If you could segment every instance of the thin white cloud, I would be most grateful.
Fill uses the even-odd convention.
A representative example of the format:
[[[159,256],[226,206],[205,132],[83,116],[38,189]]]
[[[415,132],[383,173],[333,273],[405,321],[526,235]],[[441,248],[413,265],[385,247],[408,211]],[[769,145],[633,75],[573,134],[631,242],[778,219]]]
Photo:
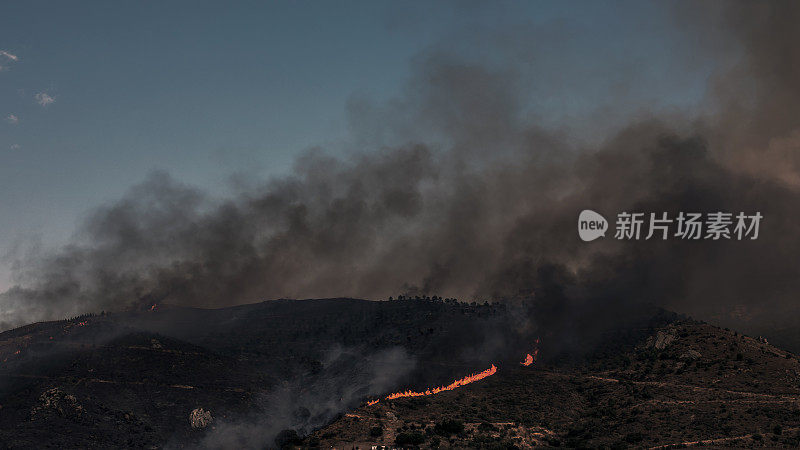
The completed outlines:
[[[6,117],[6,121],[11,124],[14,125],[18,124],[19,123],[19,119],[16,115],[12,114],[10,114]]]
[[[36,102],[42,106],[42,107],[46,107],[51,104],[55,102],[55,98],[51,96],[44,92],[40,92],[35,95]]]
[[[7,58],[12,61],[18,61],[18,56],[15,55],[9,52],[4,50],[0,50],[0,56],[3,56]]]
[[[18,144],[11,144],[10,147],[11,150],[15,150],[20,148],[21,146]]]
[[[5,50],[0,50],[0,62],[7,61],[14,62],[18,61],[19,57]],[[10,66],[6,65],[0,64],[0,72],[8,70]]]

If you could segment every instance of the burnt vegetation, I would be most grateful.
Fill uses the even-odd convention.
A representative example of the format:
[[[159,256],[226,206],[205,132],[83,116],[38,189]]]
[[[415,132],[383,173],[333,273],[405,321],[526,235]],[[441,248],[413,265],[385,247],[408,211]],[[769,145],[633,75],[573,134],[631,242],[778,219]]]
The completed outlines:
[[[531,446],[601,448],[650,447],[678,448],[690,446],[775,447],[795,447],[800,444],[800,367],[794,355],[771,346],[762,338],[756,338],[681,317],[668,324],[624,333],[633,340],[614,339],[580,363],[539,362],[530,368],[502,367],[495,376],[458,390],[424,398],[400,399],[362,408],[315,433],[306,442],[320,447],[352,445],[392,445],[427,448],[527,448]],[[381,423],[383,434],[367,436],[363,430],[374,423]],[[410,435],[425,437],[411,442]],[[612,341],[617,351],[610,350]]]
[[[193,430],[188,420],[191,410],[201,407],[212,412],[216,425],[259,417],[270,404],[269,395],[288,381],[299,383],[298,391],[325,390],[316,396],[291,393],[289,416],[295,417],[293,433],[307,432],[328,422],[346,408],[358,406],[368,395],[377,395],[399,386],[434,382],[471,369],[471,360],[460,353],[472,354],[498,322],[508,319],[505,307],[444,301],[436,298],[375,302],[347,299],[293,301],[281,300],[218,310],[208,310],[160,306],[154,311],[83,315],[66,320],[34,324],[0,333],[0,447],[48,446],[96,448],[162,446],[170,442],[201,445],[210,429]],[[337,399],[328,409],[314,410],[314,402],[330,402],[329,396]],[[261,436],[271,444],[280,436]]]
[[[254,421],[259,428],[274,426],[274,431],[246,437],[243,446],[279,448],[386,445],[410,448],[524,448],[532,446],[597,447],[715,445],[798,446],[800,365],[793,354],[776,348],[762,338],[747,336],[655,308],[643,309],[612,326],[573,336],[582,353],[556,342],[565,336],[543,325],[528,334],[517,332],[516,310],[503,305],[422,297],[379,302],[346,299],[274,301],[217,310],[205,310],[159,306],[156,310],[82,316],[63,321],[34,324],[0,334],[0,424],[0,442],[7,447],[53,446],[94,448],[181,445],[217,447],[220,429]],[[388,400],[366,407],[366,401],[400,389],[434,387],[483,367],[487,360],[498,364],[498,373],[479,382],[431,396]],[[541,356],[532,366],[522,367],[519,362],[535,336],[541,335]],[[193,426],[189,414],[200,407],[214,418],[204,429]],[[289,382],[299,387],[279,406],[272,397]],[[276,409],[292,420],[283,421],[268,415]],[[400,351],[389,358],[379,356],[386,350]]]

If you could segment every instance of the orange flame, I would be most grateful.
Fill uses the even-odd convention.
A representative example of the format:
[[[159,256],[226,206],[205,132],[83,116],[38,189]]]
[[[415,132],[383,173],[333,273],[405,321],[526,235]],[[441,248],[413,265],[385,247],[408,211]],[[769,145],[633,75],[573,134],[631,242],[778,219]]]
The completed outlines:
[[[156,311],[157,307],[157,304],[153,304],[149,309],[149,311],[152,311],[150,312]]]
[[[472,374],[457,380],[446,386],[442,386],[427,390],[423,392],[418,392],[409,390],[391,394],[384,399],[391,400],[398,398],[409,397],[416,397],[433,395],[445,391],[453,390],[457,388],[488,377],[496,373],[497,368],[493,363],[490,368],[478,373]]]
[[[538,345],[540,341],[540,340],[537,336],[537,338],[534,343],[538,346],[534,349],[533,354],[528,353],[525,358],[525,360],[520,363],[523,366],[527,366],[525,367],[532,365],[536,360],[539,352]]]
[[[369,401],[367,402],[367,406],[371,406],[376,404],[379,403],[380,399],[376,399],[376,400]]]
[[[88,324],[88,321],[82,321],[75,324],[78,326],[84,326]]]

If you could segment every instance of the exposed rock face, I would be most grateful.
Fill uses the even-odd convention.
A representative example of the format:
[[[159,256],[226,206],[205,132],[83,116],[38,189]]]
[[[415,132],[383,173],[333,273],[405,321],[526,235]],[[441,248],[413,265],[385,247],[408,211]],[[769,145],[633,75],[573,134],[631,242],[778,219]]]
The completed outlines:
[[[47,414],[54,413],[63,416],[77,416],[83,413],[83,407],[77,401],[76,397],[72,395],[66,394],[57,388],[51,388],[41,394],[39,398],[40,404],[32,408],[30,414],[31,420],[35,420]]]
[[[702,355],[701,353],[695,350],[691,349],[686,352],[680,355],[679,358],[685,360],[695,360],[699,359]]]
[[[207,427],[213,420],[211,413],[201,408],[197,408],[192,410],[189,418],[191,427],[194,429],[202,429]]]
[[[655,349],[662,350],[675,340],[675,337],[671,334],[666,333],[662,331],[658,331],[656,335],[648,338],[646,345],[648,347],[654,347]]]

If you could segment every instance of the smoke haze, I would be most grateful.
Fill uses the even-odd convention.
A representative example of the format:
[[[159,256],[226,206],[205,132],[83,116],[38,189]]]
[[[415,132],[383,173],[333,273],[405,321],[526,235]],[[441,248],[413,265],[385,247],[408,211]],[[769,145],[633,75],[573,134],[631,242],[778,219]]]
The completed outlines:
[[[703,13],[676,7],[676,23],[699,40],[697,56],[716,53],[738,56],[715,71],[701,112],[649,111],[644,104],[625,123],[589,140],[569,138],[570,128],[548,126],[530,114],[522,100],[528,90],[525,65],[513,51],[491,61],[468,61],[438,49],[416,58],[404,96],[381,106],[355,97],[349,107],[352,135],[346,157],[334,157],[320,149],[311,149],[296,161],[293,174],[242,188],[237,196],[220,200],[157,171],[117,202],[92,212],[71,245],[56,252],[19,260],[15,266],[16,286],[0,295],[2,329],[33,321],[160,302],[218,308],[272,298],[355,297],[378,299],[403,293],[501,299],[532,295],[553,311],[552,303],[619,305],[620,300],[651,303],[727,323],[737,320],[762,323],[798,320],[795,297],[800,288],[796,257],[800,252],[798,218],[800,151],[800,7],[794,2],[704,4]],[[580,242],[574,227],[578,213],[588,207],[611,219],[621,211],[662,212],[761,212],[764,217],[758,241],[617,241],[608,237],[591,243]],[[592,124],[572,124],[576,128],[593,128]]]
[[[262,412],[254,415],[249,419],[217,423],[213,431],[203,438],[200,447],[211,449],[239,448],[246,449],[276,448],[275,439],[282,430],[293,430],[302,436],[329,422],[343,411],[358,405],[366,395],[376,396],[391,388],[415,367],[416,360],[409,356],[403,348],[397,347],[366,354],[363,349],[337,347],[326,353],[321,374],[306,378],[298,378],[262,396],[259,403]]]

